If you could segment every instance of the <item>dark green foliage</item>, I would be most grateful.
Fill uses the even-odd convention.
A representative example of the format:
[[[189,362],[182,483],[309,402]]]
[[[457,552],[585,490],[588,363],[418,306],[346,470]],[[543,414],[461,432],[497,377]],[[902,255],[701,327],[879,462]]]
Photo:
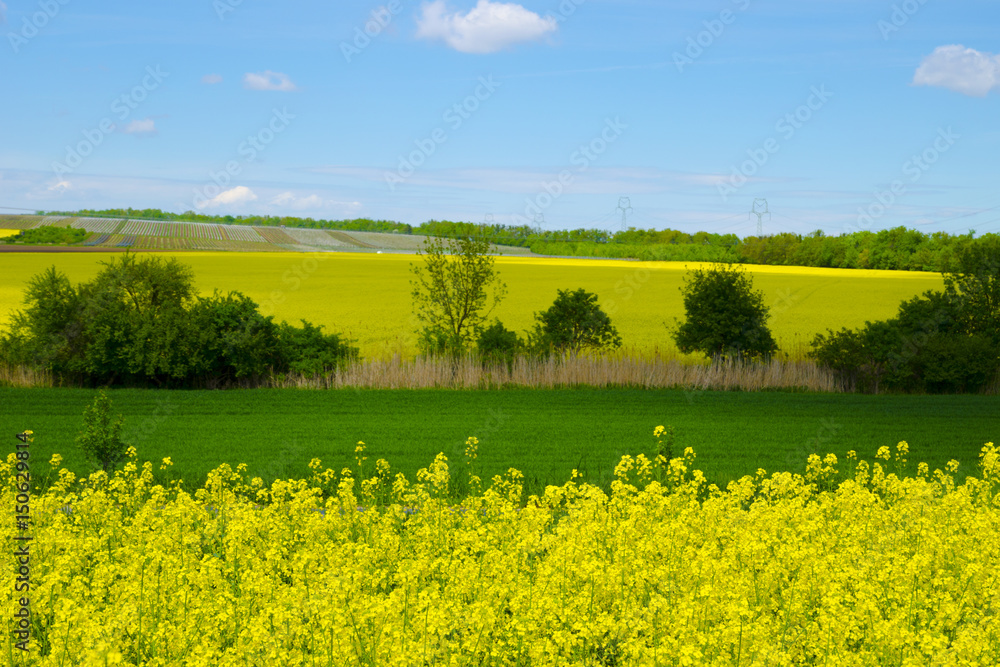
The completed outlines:
[[[476,342],[477,352],[484,365],[504,363],[511,369],[515,358],[523,350],[525,345],[516,332],[506,329],[498,319],[492,325],[480,331]]]
[[[95,398],[92,404],[86,408],[83,414],[84,424],[76,439],[76,443],[85,456],[106,472],[113,469],[127,458],[128,444],[122,440],[122,431],[124,424],[124,417],[120,414],[116,419],[112,419],[110,398],[102,391]]]
[[[24,298],[25,310],[15,314],[10,331],[0,341],[0,360],[51,371],[59,377],[96,384],[122,384],[132,386],[188,386],[195,384],[219,386],[262,378],[271,373],[317,374],[334,369],[346,359],[356,357],[358,351],[337,335],[323,335],[321,328],[304,321],[301,329],[262,315],[254,301],[239,293],[194,298],[192,271],[174,259],[164,261],[155,255],[141,258],[126,253],[108,262],[94,280],[75,287],[53,267],[30,279]]]
[[[550,351],[578,353],[583,350],[618,349],[622,343],[617,330],[612,324],[610,318],[597,303],[598,296],[581,288],[574,291],[566,290],[557,290],[557,296],[552,306],[545,311],[535,314],[536,324],[530,336],[530,346],[537,351],[545,354]]]
[[[822,365],[835,371],[860,391],[878,392],[882,390],[943,393],[980,391],[994,380],[1000,367],[1000,284],[996,278],[1000,269],[1000,239],[987,239],[979,246],[966,248],[955,259],[961,273],[952,273],[945,276],[945,292],[928,291],[922,296],[903,302],[896,317],[882,322],[867,322],[863,328],[816,335],[811,355]]]
[[[0,341],[0,358],[38,368],[47,368],[58,374],[71,372],[82,351],[82,318],[83,302],[77,289],[73,287],[67,277],[53,266],[28,280],[24,296],[25,310],[14,313],[8,332]]]
[[[197,304],[190,310],[190,317],[198,338],[195,348],[199,353],[200,371],[215,382],[224,382],[264,376],[271,368],[280,366],[281,348],[278,325],[258,312],[257,305],[252,299],[234,291],[223,297],[216,291],[213,296],[199,299]]]
[[[925,390],[931,393],[962,393],[978,391],[988,384],[996,375],[998,367],[996,346],[988,339],[981,336],[939,335],[929,339],[921,354],[915,359],[914,369],[916,377],[922,377]]]
[[[777,345],[768,328],[769,308],[765,306],[762,292],[753,291],[752,279],[743,270],[731,265],[719,264],[707,269],[698,269],[688,274],[681,289],[687,319],[674,330],[673,336],[678,347],[683,353],[700,352],[709,356],[747,358],[767,357],[777,351]]]
[[[1000,348],[1000,236],[987,235],[977,244],[964,247],[956,258],[957,269],[945,277],[945,295],[957,304],[958,318],[964,333],[984,336]]]
[[[53,244],[64,245],[82,242],[87,236],[86,230],[65,227],[49,226],[43,226],[36,228],[24,230],[15,235],[0,238],[0,243],[27,245],[49,245]]]
[[[317,375],[343,367],[347,361],[358,358],[358,348],[350,346],[348,341],[339,334],[323,334],[322,325],[314,325],[303,319],[301,327],[296,327],[284,322],[279,325],[278,334],[278,341],[284,357],[283,362],[288,372],[302,374],[308,376]]]

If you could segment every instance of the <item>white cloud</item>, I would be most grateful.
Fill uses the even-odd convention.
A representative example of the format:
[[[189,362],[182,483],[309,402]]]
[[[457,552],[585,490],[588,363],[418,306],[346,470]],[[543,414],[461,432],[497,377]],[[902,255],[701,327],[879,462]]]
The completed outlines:
[[[281,91],[288,92],[298,90],[295,85],[286,74],[268,70],[258,73],[246,73],[243,80],[244,88],[251,90],[270,91]]]
[[[146,118],[141,120],[132,120],[128,125],[123,128],[122,132],[129,134],[155,134],[158,132],[153,118]]]
[[[992,88],[1000,88],[1000,56],[957,45],[940,46],[930,55],[925,58],[914,75],[913,84],[943,87],[956,92],[971,96],[984,97]]]
[[[5,3],[1,0],[0,1],[0,24],[6,23],[6,15],[7,7]]]
[[[68,190],[72,189],[72,184],[68,181],[62,180],[64,181],[59,181],[47,187],[47,191],[56,194],[62,194]]]
[[[542,17],[518,4],[478,0],[476,7],[464,14],[457,12],[449,13],[444,0],[435,0],[422,5],[422,12],[418,20],[417,36],[432,39],[440,39],[459,52],[481,54],[499,51],[518,42],[535,41],[557,30],[557,20],[552,17]]]
[[[215,74],[206,74],[201,78],[201,82],[207,84],[217,84],[222,82],[223,78],[221,75]]]
[[[319,209],[323,204],[322,198],[314,194],[304,197],[297,197],[291,192],[286,191],[274,197],[270,202],[272,205],[290,209],[298,210]]]
[[[237,186],[233,188],[222,192],[214,198],[205,201],[198,204],[198,208],[215,208],[225,205],[234,205],[248,203],[257,199],[257,195],[251,190],[244,186]]]

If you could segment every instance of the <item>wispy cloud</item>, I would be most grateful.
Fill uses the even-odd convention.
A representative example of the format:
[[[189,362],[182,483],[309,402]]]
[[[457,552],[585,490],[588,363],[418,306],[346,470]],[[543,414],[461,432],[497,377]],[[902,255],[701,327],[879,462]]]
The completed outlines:
[[[291,192],[286,191],[274,197],[270,202],[272,205],[297,210],[317,209],[322,206],[323,202],[322,198],[314,194],[303,197],[297,197]]]
[[[6,15],[7,7],[5,3],[1,0],[0,1],[0,24],[6,23]]]
[[[592,168],[584,172],[569,170],[572,176],[565,188],[566,194],[615,194],[625,190],[634,193],[647,193],[673,191],[686,191],[693,187],[714,187],[719,182],[729,177],[725,174],[708,174],[677,172],[651,168]],[[557,180],[561,171],[567,171],[565,167],[548,170],[535,168],[525,169],[504,169],[484,168],[420,170],[407,181],[408,185],[512,194],[534,194],[544,188],[544,184]],[[386,170],[373,167],[329,165],[310,168],[310,172],[328,174],[370,183],[384,183]]]
[[[930,55],[925,58],[914,75],[913,84],[943,87],[962,94],[978,97],[984,97],[994,88],[1000,88],[1000,56],[957,45],[940,46]]]
[[[298,90],[296,86],[287,75],[283,73],[268,70],[258,73],[246,73],[243,78],[244,88],[251,90],[266,91],[278,91],[289,92]]]
[[[293,211],[301,214],[306,212],[321,216],[354,215],[363,207],[360,201],[343,201],[331,199],[326,199],[315,193],[299,195],[291,191],[284,191],[274,196],[267,202],[269,210],[274,211],[280,214],[289,211]]]
[[[518,4],[479,0],[476,6],[465,14],[457,12],[449,13],[445,0],[435,0],[422,5],[418,21],[417,37],[443,40],[447,45],[460,52],[482,54],[495,52],[517,43],[539,40],[546,35],[556,31],[558,27],[556,19],[552,17],[542,17]]]
[[[205,84],[217,84],[222,82],[223,78],[221,75],[212,73],[214,74],[206,74],[201,78],[201,82]]]
[[[257,196],[250,188],[243,186],[238,186],[224,191],[215,197],[199,204],[197,208],[216,208],[226,205],[236,205],[248,203],[257,200]]]
[[[151,118],[140,119],[133,120],[121,130],[123,133],[140,135],[145,134],[157,134],[158,130],[155,126],[155,121]]]

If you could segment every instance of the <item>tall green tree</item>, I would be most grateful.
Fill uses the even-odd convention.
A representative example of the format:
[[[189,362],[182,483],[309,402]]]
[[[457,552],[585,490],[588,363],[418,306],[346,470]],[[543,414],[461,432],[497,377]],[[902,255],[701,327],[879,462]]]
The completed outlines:
[[[490,254],[490,243],[484,239],[468,237],[455,239],[427,238],[422,249],[423,264],[411,264],[413,312],[418,325],[419,344],[423,352],[456,354],[466,350],[493,311],[506,295],[507,289],[495,266],[495,257]]]
[[[961,323],[967,334],[984,336],[1000,347],[1000,236],[988,235],[978,239],[979,243],[965,245],[957,254],[955,270],[945,276],[945,293],[957,304]]]
[[[680,350],[685,353],[700,352],[712,357],[735,358],[749,358],[768,357],[777,351],[778,347],[767,325],[770,315],[761,292],[754,291],[752,280],[745,270],[732,265],[717,264],[707,269],[697,269],[687,275],[681,289],[687,319],[674,330],[673,337]]]
[[[557,290],[557,296],[552,305],[546,310],[535,314],[536,323],[530,338],[532,348],[538,351],[579,352],[585,350],[615,349],[621,346],[621,338],[609,317],[599,305],[597,295],[580,288],[574,291],[566,290]]]

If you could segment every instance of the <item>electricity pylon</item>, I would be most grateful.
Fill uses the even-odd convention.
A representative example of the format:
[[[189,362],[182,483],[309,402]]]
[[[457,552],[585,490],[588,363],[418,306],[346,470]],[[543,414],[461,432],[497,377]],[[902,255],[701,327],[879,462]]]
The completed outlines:
[[[750,213],[751,216],[757,216],[757,236],[759,237],[763,235],[763,230],[762,221],[765,214],[770,222],[771,215],[768,209],[768,203],[766,199],[758,199],[754,199]]]
[[[633,210],[630,204],[630,197],[620,197],[619,200],[617,210],[622,212],[621,232],[627,231],[627,216]]]

